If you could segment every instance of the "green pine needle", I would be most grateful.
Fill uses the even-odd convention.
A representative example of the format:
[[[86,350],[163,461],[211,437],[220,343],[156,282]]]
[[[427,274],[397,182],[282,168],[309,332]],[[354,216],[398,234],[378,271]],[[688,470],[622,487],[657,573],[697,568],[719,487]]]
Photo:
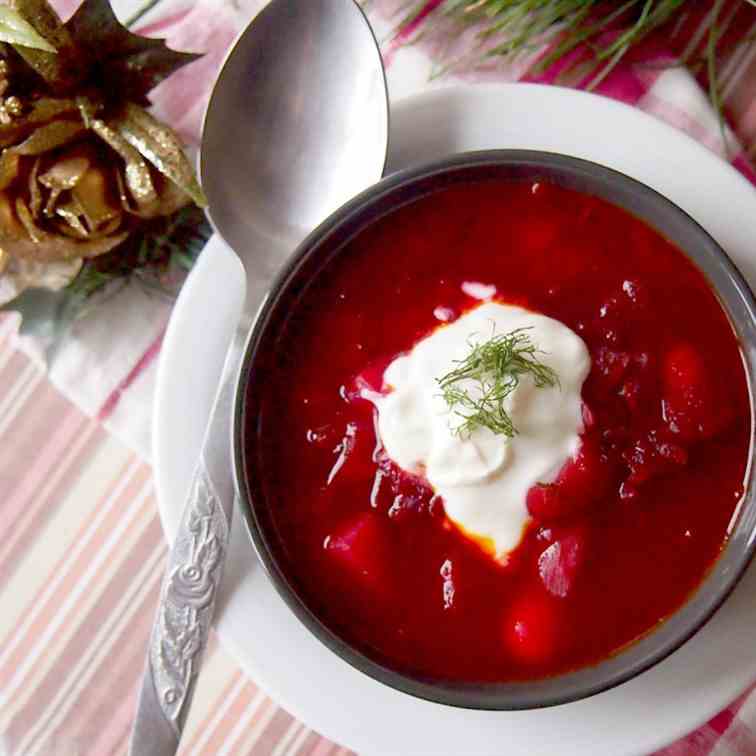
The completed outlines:
[[[480,29],[478,36],[482,44],[496,37],[497,43],[480,54],[489,57],[501,56],[513,60],[543,49],[550,43],[550,49],[534,63],[530,73],[538,75],[582,44],[591,54],[588,70],[588,89],[594,89],[606,78],[632,47],[654,31],[678,19],[684,11],[693,6],[696,0],[552,0],[444,0],[434,13],[442,14],[463,25],[478,25]],[[722,0],[714,0],[712,17],[704,52],[708,74],[710,98],[724,130],[724,119],[717,68],[717,47],[722,35],[719,18],[723,5]],[[410,10],[399,25],[399,32],[408,25],[427,4],[427,0],[412,0],[407,4]],[[559,75],[565,75],[587,64],[584,58],[571,64]],[[452,70],[460,61],[448,61],[444,71]],[[609,40],[602,37],[609,30],[617,32]],[[432,13],[424,23],[426,27],[434,22]],[[756,0],[741,0],[755,6]]]
[[[155,219],[111,252],[101,256],[86,260],[79,274],[64,290],[83,302],[96,293],[117,282],[124,285],[131,279],[152,291],[159,292],[172,297],[177,293],[171,284],[178,281],[177,272],[186,272],[191,268],[211,234],[211,230],[203,212],[194,205],[187,205],[172,215]]]

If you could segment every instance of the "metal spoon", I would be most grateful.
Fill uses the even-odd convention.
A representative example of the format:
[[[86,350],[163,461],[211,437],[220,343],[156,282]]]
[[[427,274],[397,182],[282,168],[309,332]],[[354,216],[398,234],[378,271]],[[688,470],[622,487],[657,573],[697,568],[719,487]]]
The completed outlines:
[[[275,272],[306,234],[341,204],[380,178],[386,161],[388,134],[388,105],[385,78],[377,43],[363,13],[353,0],[273,0],[242,33],[222,67],[206,112],[201,155],[201,173],[212,223],[237,255],[248,282],[243,315],[231,343],[180,524],[169,557],[151,638],[130,748],[131,756],[167,756],[176,752],[188,711],[213,612],[227,547],[233,507],[234,487],[231,458],[231,409],[245,334]],[[230,254],[216,233],[202,254]]]

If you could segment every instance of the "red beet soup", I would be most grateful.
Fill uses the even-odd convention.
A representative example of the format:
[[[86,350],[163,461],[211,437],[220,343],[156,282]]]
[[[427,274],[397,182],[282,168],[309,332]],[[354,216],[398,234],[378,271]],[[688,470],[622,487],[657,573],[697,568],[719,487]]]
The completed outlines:
[[[643,222],[603,200],[552,184],[490,179],[442,188],[383,216],[348,242],[307,287],[292,293],[287,321],[275,338],[279,348],[263,357],[264,380],[254,381],[256,414],[247,436],[247,454],[269,507],[283,571],[315,615],[338,635],[372,659],[398,671],[428,679],[477,682],[520,680],[551,676],[601,661],[651,630],[684,603],[718,557],[743,494],[751,436],[751,407],[741,351],[731,324],[705,278],[683,253]],[[481,292],[496,302],[521,307],[560,321],[581,338],[590,353],[591,369],[582,387],[583,419],[580,449],[550,485],[533,487],[526,498],[530,517],[519,545],[502,561],[446,517],[443,500],[423,477],[403,471],[382,449],[374,404],[362,397],[359,385],[378,386],[386,366],[432,333],[480,305]]]

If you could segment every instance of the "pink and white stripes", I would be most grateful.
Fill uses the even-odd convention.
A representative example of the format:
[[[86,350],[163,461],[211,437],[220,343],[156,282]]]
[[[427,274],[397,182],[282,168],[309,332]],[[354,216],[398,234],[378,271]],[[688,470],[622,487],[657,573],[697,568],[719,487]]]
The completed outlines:
[[[156,508],[150,468],[67,401],[46,380],[29,359],[14,349],[11,325],[7,317],[0,320],[0,486],[0,521],[6,524],[0,552],[0,753],[16,756],[26,755],[125,754],[150,627],[163,570],[166,550]],[[212,639],[181,754],[231,754],[332,755],[340,750],[289,716],[256,687]]]

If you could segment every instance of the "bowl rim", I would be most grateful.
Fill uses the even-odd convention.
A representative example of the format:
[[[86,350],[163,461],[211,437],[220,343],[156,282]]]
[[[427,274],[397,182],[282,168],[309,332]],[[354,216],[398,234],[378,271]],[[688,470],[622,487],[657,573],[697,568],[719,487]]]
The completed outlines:
[[[756,552],[756,511],[751,518],[751,534],[721,586],[683,628],[626,669],[574,685],[566,691],[531,692],[546,683],[553,688],[577,674],[591,671],[622,657],[659,634],[661,628],[683,612],[703,590],[717,564],[722,563],[726,551],[733,545],[730,541],[686,602],[655,628],[596,664],[550,677],[509,683],[469,683],[424,679],[391,668],[373,659],[344,640],[312,611],[290,583],[274,555],[258,517],[250,487],[244,443],[246,424],[246,397],[253,364],[274,308],[287,292],[287,285],[299,269],[338,230],[404,187],[473,169],[515,167],[550,169],[584,177],[589,181],[609,181],[660,207],[688,227],[714,257],[750,315],[751,331],[756,330],[756,298],[741,272],[710,234],[688,213],[656,190],[621,172],[595,162],[556,152],[518,149],[488,149],[454,154],[393,173],[360,193],[329,216],[302,241],[280,269],[258,309],[246,339],[234,396],[232,432],[232,462],[240,509],[250,541],[266,573],[280,597],[309,632],[344,661],[375,680],[401,692],[439,704],[461,708],[485,710],[526,710],[570,703],[616,687],[651,668],[682,646],[710,620],[734,589]],[[732,520],[737,521],[749,501],[756,510],[756,492],[753,453],[756,440],[756,419],[754,399],[756,356],[749,361],[745,345],[741,343],[751,402],[751,442],[743,496]],[[713,283],[709,283],[731,322],[735,325],[730,309]],[[709,277],[684,249],[680,250],[709,281]],[[397,206],[387,208],[385,216]],[[652,225],[645,217],[640,221]]]

